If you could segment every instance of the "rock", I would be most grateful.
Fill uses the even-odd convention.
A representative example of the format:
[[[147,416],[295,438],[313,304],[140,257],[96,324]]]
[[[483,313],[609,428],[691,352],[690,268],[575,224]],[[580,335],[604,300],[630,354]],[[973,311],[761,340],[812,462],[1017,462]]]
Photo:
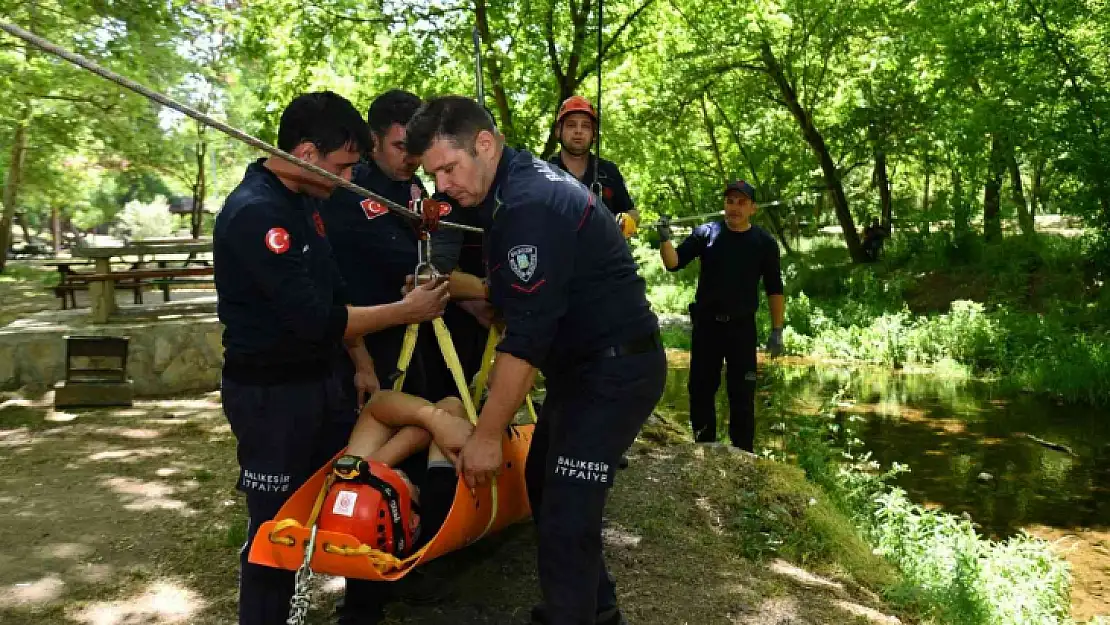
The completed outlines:
[[[162,370],[166,368],[174,358],[176,350],[176,346],[169,333],[154,337],[153,363],[150,364],[156,370]]]
[[[977,479],[979,482],[984,483],[990,482],[994,480],[994,476],[987,472],[982,472],[978,474]]]

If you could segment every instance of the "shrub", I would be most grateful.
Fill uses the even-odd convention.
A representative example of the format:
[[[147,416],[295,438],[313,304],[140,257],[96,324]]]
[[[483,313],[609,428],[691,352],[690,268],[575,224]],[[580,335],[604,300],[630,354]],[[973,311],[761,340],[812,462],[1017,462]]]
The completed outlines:
[[[169,211],[169,206],[165,197],[160,195],[149,203],[144,203],[138,200],[129,201],[120,213],[117,231],[120,235],[134,239],[161,237],[168,237],[173,234],[175,225],[175,218]]]

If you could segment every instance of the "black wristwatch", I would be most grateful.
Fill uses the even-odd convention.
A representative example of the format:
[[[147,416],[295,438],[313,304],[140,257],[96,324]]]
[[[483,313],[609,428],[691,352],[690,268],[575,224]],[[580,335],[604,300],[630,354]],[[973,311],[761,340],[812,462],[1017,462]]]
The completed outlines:
[[[358,456],[349,454],[340,457],[333,463],[333,473],[338,478],[347,481],[352,481],[356,480],[361,476],[369,473],[369,466],[366,460]]]

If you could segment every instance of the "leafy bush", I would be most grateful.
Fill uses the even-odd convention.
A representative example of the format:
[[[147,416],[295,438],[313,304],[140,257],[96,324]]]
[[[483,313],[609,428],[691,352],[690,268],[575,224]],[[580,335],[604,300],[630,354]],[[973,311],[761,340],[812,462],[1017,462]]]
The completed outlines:
[[[169,207],[167,199],[160,195],[155,197],[153,201],[146,203],[136,200],[128,202],[118,216],[119,223],[116,230],[122,235],[134,239],[162,237],[168,237],[174,234],[175,222],[174,216],[169,212]]]

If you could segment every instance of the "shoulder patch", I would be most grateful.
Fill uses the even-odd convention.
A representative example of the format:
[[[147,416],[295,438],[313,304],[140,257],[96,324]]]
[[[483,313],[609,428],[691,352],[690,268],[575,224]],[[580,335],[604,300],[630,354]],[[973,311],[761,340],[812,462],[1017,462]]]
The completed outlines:
[[[265,234],[265,244],[270,251],[276,254],[281,254],[286,252],[290,247],[291,240],[289,234],[284,228],[278,227],[273,227]]]
[[[525,283],[529,282],[534,275],[538,264],[538,249],[533,245],[519,245],[512,248],[508,253],[508,261],[510,269]]]
[[[381,216],[388,212],[388,208],[383,204],[377,201],[367,198],[360,201],[360,206],[368,220],[376,218]]]

